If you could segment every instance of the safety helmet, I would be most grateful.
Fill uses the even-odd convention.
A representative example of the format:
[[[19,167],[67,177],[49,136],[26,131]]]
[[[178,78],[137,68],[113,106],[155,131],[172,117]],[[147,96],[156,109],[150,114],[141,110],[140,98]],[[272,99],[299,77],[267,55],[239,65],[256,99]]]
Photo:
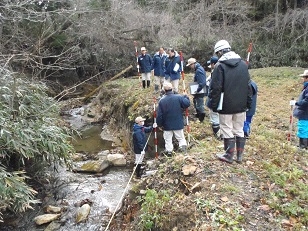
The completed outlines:
[[[214,49],[214,53],[215,53],[224,49],[231,49],[231,47],[227,41],[225,40],[222,40],[218,41],[215,45]]]

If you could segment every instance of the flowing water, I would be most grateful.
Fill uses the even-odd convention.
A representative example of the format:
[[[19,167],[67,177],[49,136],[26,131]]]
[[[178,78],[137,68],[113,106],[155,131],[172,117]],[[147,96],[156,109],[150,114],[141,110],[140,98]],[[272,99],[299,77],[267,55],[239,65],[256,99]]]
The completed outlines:
[[[36,216],[44,214],[43,207],[47,205],[59,206],[67,209],[58,220],[54,222],[57,228],[50,230],[71,231],[71,230],[78,231],[97,231],[104,230],[109,221],[111,215],[115,210],[127,185],[131,173],[131,169],[127,167],[112,167],[106,170],[101,174],[97,174],[75,173],[63,167],[59,167],[57,172],[50,172],[54,179],[52,186],[47,187],[51,189],[52,195],[46,195],[41,206],[36,206],[35,210],[26,212],[24,216],[14,223],[14,226],[0,226],[0,230],[45,230],[48,224],[37,226],[32,219]],[[73,142],[77,152],[92,154],[98,153],[112,148],[112,142],[102,140],[100,134],[102,130],[102,126],[89,126],[82,123],[81,115],[72,114],[72,116],[65,119],[81,131],[81,136],[75,138]],[[87,221],[76,224],[76,212],[83,203],[87,203],[91,205],[91,209]],[[75,165],[80,165],[84,162],[80,161]]]

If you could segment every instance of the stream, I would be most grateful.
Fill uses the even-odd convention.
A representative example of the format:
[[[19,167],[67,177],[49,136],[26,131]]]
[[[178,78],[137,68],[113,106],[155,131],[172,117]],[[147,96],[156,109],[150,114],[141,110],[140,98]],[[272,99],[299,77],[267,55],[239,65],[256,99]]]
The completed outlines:
[[[49,172],[53,180],[51,185],[46,186],[46,190],[53,193],[45,196],[42,200],[42,204],[37,205],[34,210],[29,210],[20,218],[11,222],[11,225],[4,227],[0,225],[0,230],[41,230],[50,231],[54,230],[65,231],[85,231],[100,231],[105,229],[113,212],[114,212],[126,187],[128,181],[132,172],[131,167],[110,167],[102,173],[92,174],[69,171],[64,167],[58,167],[58,172]],[[81,117],[80,108],[70,112],[71,116],[65,118],[71,125],[76,127],[80,131],[81,136],[75,138],[73,143],[77,153],[81,153],[85,155],[91,154],[93,156],[99,153],[101,155],[107,155],[112,148],[112,142],[101,139],[100,134],[102,131],[102,126],[98,125],[89,125],[83,124]],[[37,225],[33,222],[34,217],[44,214],[43,208],[48,205],[60,207],[63,209],[61,217],[49,224]],[[90,204],[90,212],[86,221],[76,224],[76,218],[77,210],[85,203]],[[78,166],[82,165],[85,161],[81,160],[73,163]]]

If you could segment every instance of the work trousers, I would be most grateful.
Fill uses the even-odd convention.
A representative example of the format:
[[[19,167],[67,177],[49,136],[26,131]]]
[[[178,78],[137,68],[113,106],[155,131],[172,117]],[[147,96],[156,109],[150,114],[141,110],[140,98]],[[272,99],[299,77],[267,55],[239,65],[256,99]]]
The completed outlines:
[[[163,132],[163,136],[165,141],[165,150],[168,152],[172,152],[174,147],[172,141],[173,135],[173,133],[176,139],[177,139],[179,143],[179,147],[183,146],[183,145],[187,146],[187,143],[185,138],[183,129],[179,130],[177,130],[165,131]]]
[[[241,112],[243,113],[229,114],[219,114],[219,118],[221,133],[223,136],[223,138],[232,138],[235,136],[240,137],[244,137],[243,126],[244,126],[244,122],[246,118],[246,112]]]

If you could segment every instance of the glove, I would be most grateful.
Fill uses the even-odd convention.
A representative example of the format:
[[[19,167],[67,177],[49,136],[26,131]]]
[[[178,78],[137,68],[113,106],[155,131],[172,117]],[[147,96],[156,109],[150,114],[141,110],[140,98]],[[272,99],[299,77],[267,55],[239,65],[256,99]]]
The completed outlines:
[[[153,123],[153,128],[156,128],[157,127],[157,123]]]
[[[145,155],[145,151],[141,151],[141,155]]]

